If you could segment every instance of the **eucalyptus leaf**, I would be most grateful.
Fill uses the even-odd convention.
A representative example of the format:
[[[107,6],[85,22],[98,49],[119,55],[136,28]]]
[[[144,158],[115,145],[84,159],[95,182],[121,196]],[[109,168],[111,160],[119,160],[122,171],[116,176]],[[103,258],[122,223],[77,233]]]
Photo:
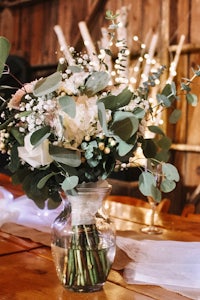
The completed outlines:
[[[139,189],[143,195],[148,196],[152,196],[152,188],[155,187],[156,187],[156,181],[155,177],[152,173],[145,171],[141,173],[139,177]]]
[[[79,180],[78,176],[69,176],[71,177],[66,177],[62,183],[62,186],[61,184],[63,191],[71,190],[75,188],[78,184]]]
[[[110,95],[106,97],[99,99],[98,103],[104,103],[106,109],[113,110],[111,111],[116,111],[116,110],[129,104],[130,100],[132,99],[133,93],[127,88],[125,88],[122,92],[117,95]]]
[[[30,141],[32,145],[36,147],[40,144],[46,139],[50,136],[50,130],[51,130],[50,126],[47,126],[43,127],[32,133],[31,138],[30,136]]]
[[[104,104],[100,102],[101,103],[96,104],[98,105],[98,118],[100,123],[103,130],[107,137],[108,135],[109,137],[107,125],[106,112]]]
[[[117,149],[119,156],[121,156],[122,157],[126,155],[132,150],[133,146],[132,144],[129,144],[122,140],[117,137],[114,138],[118,141],[118,144]]]
[[[72,167],[78,167],[81,163],[81,156],[79,151],[77,151],[61,147],[52,145],[50,143],[49,148],[49,153],[55,161],[68,165]]]
[[[170,101],[172,103],[176,98],[173,92],[171,84],[167,83],[169,84],[166,84],[161,93],[163,95],[167,97]]]
[[[164,136],[165,136],[165,134],[161,128],[155,125],[151,125],[147,127],[149,128],[148,129],[152,132],[156,134],[160,134]]]
[[[31,172],[24,177],[23,180],[22,185],[25,192],[27,196],[31,199],[33,199],[37,206],[41,208],[44,208],[45,202],[48,197],[48,193],[49,189],[48,185],[45,185],[42,189],[38,189],[38,187],[37,186],[39,181],[44,177],[44,173],[37,170],[32,172]],[[34,177],[34,181],[33,179]]]
[[[99,71],[101,72],[93,72],[92,75],[90,75],[86,81],[85,85],[85,89],[84,91],[86,95],[90,97],[96,94],[100,91],[107,87],[110,77],[108,73],[103,71]]]
[[[154,186],[152,186],[151,194],[150,197],[152,197],[156,203],[159,203],[161,201],[162,197],[161,191],[156,187]]]
[[[23,134],[19,131],[19,128],[13,127],[12,127],[10,131],[11,135],[13,136],[20,146],[23,146],[24,142],[24,138]]]
[[[181,84],[181,90],[183,90],[187,92],[190,92],[191,90],[190,86],[188,84],[182,83]]]
[[[167,162],[169,160],[170,156],[169,150],[164,149],[160,150],[160,151],[156,153],[155,158],[154,156],[155,160],[156,160],[160,162]]]
[[[67,69],[71,70],[72,73],[78,73],[83,71],[83,70],[80,66],[74,65],[70,66],[69,65]]]
[[[0,36],[0,77],[1,77],[4,70],[5,65],[7,58],[9,54],[10,49],[10,45],[9,40],[2,36]]]
[[[155,142],[151,139],[143,139],[142,141],[142,145],[141,145],[143,152],[144,156],[147,158],[151,158],[155,157],[155,156],[157,152],[157,148]]]
[[[139,124],[139,120],[138,119],[134,117],[132,113],[128,112],[117,111],[114,115],[113,120],[112,127],[111,125],[110,129],[113,133],[115,135],[119,136],[122,140],[127,141],[131,138],[131,136],[135,134],[137,132]]]
[[[59,103],[63,111],[68,114],[71,118],[74,118],[76,114],[76,105],[75,101],[72,97],[65,95],[67,96],[60,97],[59,99]]]
[[[195,71],[194,70],[195,75],[199,77],[200,75],[200,66],[199,69]]]
[[[41,179],[39,181],[37,185],[38,190],[39,189],[42,189],[46,184],[49,179],[54,176],[55,176],[55,173],[52,172],[48,174]]]
[[[167,193],[168,193],[175,189],[176,185],[177,184],[173,181],[166,178],[167,179],[163,179],[160,186],[162,192]]]
[[[179,181],[180,177],[178,172],[175,166],[169,163],[166,163],[162,165],[162,169],[163,173],[166,177],[169,180],[173,180],[177,182]]]
[[[156,97],[159,103],[164,103],[162,104],[166,107],[170,107],[171,106],[171,102],[167,96],[161,94],[157,94]]]
[[[145,110],[139,107],[135,108],[137,109],[134,109],[133,113],[136,118],[140,119],[144,118],[145,114]]]
[[[197,106],[198,102],[198,98],[196,94],[191,93],[187,93],[186,96],[187,102],[193,106],[195,106],[193,107]]]
[[[14,117],[15,116],[11,116],[11,117],[5,120],[5,122],[1,123],[0,126],[0,130],[4,129],[8,128],[7,127],[10,123],[11,122],[13,121]]]
[[[159,147],[166,151],[171,147],[172,142],[170,138],[166,136],[164,136],[160,139],[159,139],[157,143]]]
[[[20,160],[18,154],[18,145],[16,144],[12,146],[11,150],[10,161],[8,165],[8,168],[11,172],[12,173],[16,172],[18,169],[20,165]]]
[[[171,91],[174,96],[176,96],[177,93],[176,88],[175,82],[171,82]]]
[[[46,95],[51,93],[57,89],[62,79],[62,77],[61,73],[57,71],[57,72],[54,73],[45,78],[41,79],[36,83],[34,88],[33,91],[33,95],[37,97]]]
[[[55,209],[61,204],[61,199],[58,198],[60,197],[57,197],[53,199],[49,198],[47,200],[47,208],[50,210]],[[55,199],[59,199],[60,201],[55,201]]]
[[[177,123],[181,116],[181,110],[179,109],[175,109],[171,114],[169,118],[169,122],[172,124],[176,124]]]

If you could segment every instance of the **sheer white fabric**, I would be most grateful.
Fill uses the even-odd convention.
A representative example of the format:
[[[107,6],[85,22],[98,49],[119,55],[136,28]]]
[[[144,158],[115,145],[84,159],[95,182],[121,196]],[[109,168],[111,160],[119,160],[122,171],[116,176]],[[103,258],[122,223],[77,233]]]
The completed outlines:
[[[161,241],[147,240],[138,241],[129,238],[117,237],[117,246],[126,253],[131,260],[124,267],[124,278],[127,283],[132,284],[150,284],[162,286],[168,289],[176,291],[179,293],[189,297],[192,299],[200,299],[200,243],[198,242]]]

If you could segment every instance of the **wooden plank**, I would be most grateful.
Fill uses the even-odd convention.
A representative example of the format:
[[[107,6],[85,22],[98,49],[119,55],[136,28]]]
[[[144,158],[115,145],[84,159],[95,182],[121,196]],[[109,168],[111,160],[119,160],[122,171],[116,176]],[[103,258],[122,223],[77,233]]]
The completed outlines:
[[[6,8],[0,14],[0,32],[1,36],[2,34],[8,38],[6,39],[13,40],[14,35],[13,26],[13,22],[14,22],[12,13],[10,9]]]
[[[20,238],[0,231],[0,245],[1,243],[0,252],[0,256],[3,255],[10,253],[12,253],[24,251],[28,249],[31,249],[41,247],[41,244],[36,243],[29,240],[20,239]]]
[[[186,54],[194,52],[199,52],[200,50],[200,45],[193,43],[186,43],[188,44],[184,44],[181,51],[182,54]],[[169,51],[170,52],[176,52],[176,51],[178,47],[178,45],[171,45],[171,47],[170,45],[168,49]]]
[[[199,136],[200,128],[199,116],[200,114],[200,107],[199,104],[196,108],[188,107],[187,129],[186,134],[187,139],[185,143],[193,145],[200,144],[200,134]],[[189,153],[185,156],[187,157],[186,164],[185,175],[185,181],[186,185],[198,185],[200,180],[199,176],[196,171],[200,164],[200,155],[196,153]],[[198,26],[200,10],[199,3],[197,0],[193,0],[191,3],[191,8],[190,29],[190,42],[196,44],[199,40],[198,30]],[[200,53],[191,53],[190,58],[189,73],[190,77],[193,75],[192,68],[197,69],[199,64],[200,58]],[[192,84],[193,93],[199,94],[199,88],[200,80],[199,78]]]
[[[42,300],[51,299],[62,299],[83,300],[85,299],[90,300],[99,300],[116,299],[116,295],[121,300],[133,299],[138,300],[145,300],[152,299],[151,297],[143,295],[143,293],[139,293],[125,288],[107,281],[103,291],[91,293],[73,293],[63,288],[57,277],[55,267],[52,261],[43,257],[28,252],[26,253],[20,253],[13,255],[8,255],[0,258],[0,270],[1,274],[0,281],[0,299],[26,299],[33,300],[38,299]]]

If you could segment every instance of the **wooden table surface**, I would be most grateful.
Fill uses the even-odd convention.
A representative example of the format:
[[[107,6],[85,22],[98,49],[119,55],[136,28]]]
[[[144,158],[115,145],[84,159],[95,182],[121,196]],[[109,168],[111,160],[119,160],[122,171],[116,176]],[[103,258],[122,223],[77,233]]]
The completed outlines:
[[[159,300],[183,300],[188,298],[176,293],[157,286],[143,285],[127,285],[118,271],[112,269],[103,290],[99,292],[89,293],[79,293],[71,292],[63,288],[57,277],[52,259],[50,247],[44,245],[27,238],[31,230],[22,226],[22,232],[24,231],[26,238],[13,235],[12,230],[8,233],[9,224],[0,231],[0,299],[3,300],[62,300],[83,300],[146,300],[150,299]],[[117,230],[117,234],[138,239],[150,239],[186,241],[200,241],[200,223],[190,222],[178,216],[165,214],[156,215],[156,223],[163,228],[163,234],[155,236],[148,236],[140,232],[141,227],[149,222],[149,212],[147,209],[135,207],[118,203],[113,203],[110,207],[110,212],[116,225]]]

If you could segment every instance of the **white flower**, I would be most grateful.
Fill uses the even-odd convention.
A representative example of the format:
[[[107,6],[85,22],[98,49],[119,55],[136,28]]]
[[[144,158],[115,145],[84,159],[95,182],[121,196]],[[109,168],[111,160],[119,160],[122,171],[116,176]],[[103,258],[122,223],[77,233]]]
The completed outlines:
[[[85,80],[89,75],[89,73],[85,72],[78,72],[80,73],[75,73],[66,80],[65,79],[64,87],[68,92],[70,94],[78,94],[80,86],[83,86],[85,82]]]
[[[97,96],[89,98],[86,96],[79,96],[76,100],[76,114],[75,118],[71,118],[69,115],[62,111],[59,112],[60,116],[62,116],[63,120],[63,124],[64,130],[63,134],[67,142],[72,142],[74,146],[78,147],[84,139],[85,136],[91,136],[97,133],[102,129],[98,128],[96,122],[97,124],[98,115],[96,102],[97,100]]]
[[[31,166],[35,168],[42,166],[44,166],[50,164],[53,160],[51,156],[49,154],[49,141],[46,139],[40,144],[36,147],[33,146],[30,141],[31,133],[30,133],[24,137],[24,147],[18,147],[18,153],[19,157],[29,164]]]

